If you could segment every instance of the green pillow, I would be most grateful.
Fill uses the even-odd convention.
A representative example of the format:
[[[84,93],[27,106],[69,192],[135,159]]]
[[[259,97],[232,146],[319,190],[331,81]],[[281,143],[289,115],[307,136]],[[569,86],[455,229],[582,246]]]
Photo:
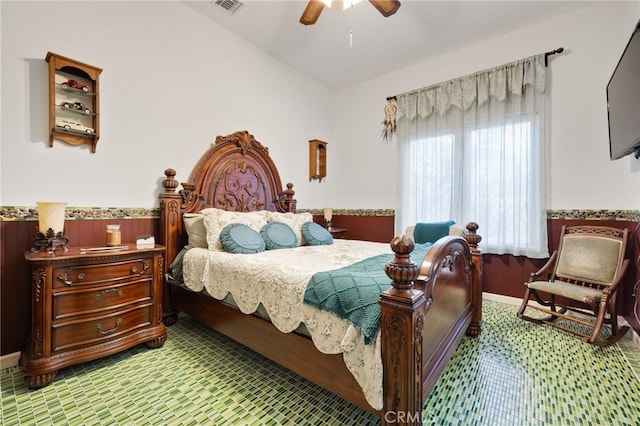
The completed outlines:
[[[259,233],[245,224],[237,223],[232,223],[223,227],[220,233],[220,242],[225,251],[236,254],[251,254],[261,252],[265,250],[265,242]]]
[[[275,221],[268,223],[261,228],[260,233],[265,243],[267,250],[281,249],[286,248],[293,248],[298,246],[298,240],[295,233],[291,227],[284,223]]]
[[[443,222],[417,223],[414,230],[414,240],[416,244],[431,243],[435,243],[439,239],[445,236],[449,235],[449,227],[456,223],[453,221],[446,221]]]
[[[305,222],[301,228],[301,232],[303,237],[306,241],[308,245],[329,245],[333,243],[333,238],[330,232],[320,225],[314,222]]]

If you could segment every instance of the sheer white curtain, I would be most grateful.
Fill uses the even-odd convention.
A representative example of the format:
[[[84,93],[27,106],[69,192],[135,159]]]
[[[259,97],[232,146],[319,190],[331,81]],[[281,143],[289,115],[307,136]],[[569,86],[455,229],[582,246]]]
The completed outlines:
[[[479,233],[482,237],[481,248],[486,253],[522,255],[537,258],[548,257],[546,219],[546,104],[544,55],[539,55],[440,84],[397,96],[397,138],[399,159],[398,202],[396,209],[396,234],[417,222],[427,222],[453,219],[460,225],[473,220],[480,225]]]

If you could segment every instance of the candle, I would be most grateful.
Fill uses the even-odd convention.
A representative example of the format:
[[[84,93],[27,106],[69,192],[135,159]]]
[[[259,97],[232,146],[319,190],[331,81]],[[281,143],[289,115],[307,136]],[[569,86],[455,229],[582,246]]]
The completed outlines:
[[[106,234],[106,246],[117,246],[121,244],[121,234],[120,225],[107,225]]]

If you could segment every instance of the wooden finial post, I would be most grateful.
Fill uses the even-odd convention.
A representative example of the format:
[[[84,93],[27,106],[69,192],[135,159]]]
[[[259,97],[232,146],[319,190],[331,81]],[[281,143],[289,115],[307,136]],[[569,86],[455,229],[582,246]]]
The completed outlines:
[[[293,198],[295,194],[295,192],[293,189],[293,184],[291,183],[286,183],[287,189],[283,191],[283,192],[285,196],[285,210],[288,212],[296,212],[297,201]]]
[[[403,424],[422,424],[422,362],[424,315],[426,299],[424,292],[414,289],[414,281],[419,275],[419,266],[409,258],[414,248],[414,242],[404,234],[392,240],[391,247],[395,254],[394,259],[385,265],[385,272],[392,281],[392,287],[381,294],[381,333],[384,333],[381,346],[383,367],[384,404],[381,416],[382,425],[397,423],[401,418]]]
[[[164,171],[166,178],[162,181],[162,185],[166,193],[171,193],[175,192],[175,190],[179,185],[178,181],[175,180],[176,172],[173,168],[169,168]]]
[[[473,262],[472,279],[473,284],[471,291],[471,301],[474,307],[474,313],[470,324],[467,330],[467,335],[471,336],[475,336],[479,335],[481,331],[482,315],[482,298],[483,286],[482,253],[477,246],[483,238],[476,233],[480,225],[474,222],[469,222],[466,226],[467,232],[464,236],[470,247]]]
[[[405,235],[394,237],[390,244],[395,256],[394,260],[385,265],[385,271],[388,277],[392,280],[392,284],[395,289],[405,290],[409,290],[413,288],[414,282],[418,275],[419,271],[418,265],[410,259],[410,255],[415,247],[414,242]]]

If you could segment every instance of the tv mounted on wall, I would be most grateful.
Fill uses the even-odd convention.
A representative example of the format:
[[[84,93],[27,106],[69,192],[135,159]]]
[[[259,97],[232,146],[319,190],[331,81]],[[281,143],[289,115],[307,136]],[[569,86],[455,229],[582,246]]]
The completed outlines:
[[[639,20],[607,86],[607,97],[610,153],[610,159],[615,160],[633,153],[636,158],[640,158],[640,22]]]

